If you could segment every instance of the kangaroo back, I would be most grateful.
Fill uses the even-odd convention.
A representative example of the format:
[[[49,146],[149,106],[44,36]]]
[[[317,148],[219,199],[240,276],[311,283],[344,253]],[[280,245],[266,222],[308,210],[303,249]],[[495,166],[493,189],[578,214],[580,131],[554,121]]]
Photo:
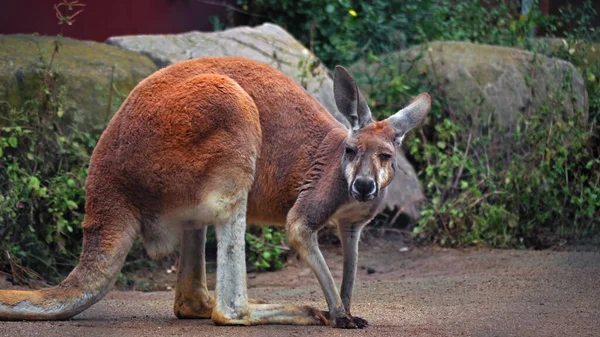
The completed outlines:
[[[181,62],[163,70],[162,78],[173,81],[180,76],[191,76],[208,73],[224,75],[234,80],[251,97],[259,112],[262,135],[261,155],[258,161],[255,183],[251,190],[248,202],[248,214],[249,222],[258,222],[284,225],[287,213],[298,196],[298,185],[314,163],[326,138],[334,138],[335,146],[340,145],[348,132],[345,126],[332,117],[322,105],[317,101],[303,88],[287,76],[265,64],[236,57],[205,58]]]

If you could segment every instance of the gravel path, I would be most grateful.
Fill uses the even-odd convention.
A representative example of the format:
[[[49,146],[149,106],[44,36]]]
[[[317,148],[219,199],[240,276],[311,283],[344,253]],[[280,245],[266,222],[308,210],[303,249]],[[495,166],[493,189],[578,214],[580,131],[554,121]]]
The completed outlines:
[[[247,336],[499,336],[600,336],[600,252],[517,251],[513,250],[460,250],[429,248],[412,248],[407,252],[392,244],[386,243],[363,250],[353,306],[353,313],[368,320],[371,325],[365,330],[341,330],[324,327],[285,326],[215,327],[210,320],[177,320],[172,313],[173,292],[112,292],[103,300],[70,321],[54,322],[0,322],[0,336]],[[249,274],[250,296],[272,302],[300,303],[326,308],[323,297],[314,277],[308,269],[300,263],[295,262],[278,273]],[[341,276],[341,255],[330,248],[325,254],[336,278]]]

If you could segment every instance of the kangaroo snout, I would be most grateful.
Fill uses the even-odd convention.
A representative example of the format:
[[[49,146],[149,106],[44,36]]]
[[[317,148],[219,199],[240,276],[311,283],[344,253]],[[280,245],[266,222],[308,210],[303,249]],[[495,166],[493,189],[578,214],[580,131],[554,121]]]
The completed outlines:
[[[377,196],[377,187],[375,182],[372,178],[366,177],[358,177],[352,182],[351,192],[354,198],[362,202],[371,200]]]

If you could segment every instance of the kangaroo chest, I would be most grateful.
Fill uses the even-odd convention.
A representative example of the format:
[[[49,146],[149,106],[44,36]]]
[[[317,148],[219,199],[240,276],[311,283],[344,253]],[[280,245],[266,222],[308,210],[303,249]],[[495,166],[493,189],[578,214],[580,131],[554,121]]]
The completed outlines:
[[[369,202],[363,202],[353,201],[340,205],[334,213],[327,221],[337,226],[340,225],[362,226],[367,224],[376,214],[382,199],[383,198],[379,197]]]

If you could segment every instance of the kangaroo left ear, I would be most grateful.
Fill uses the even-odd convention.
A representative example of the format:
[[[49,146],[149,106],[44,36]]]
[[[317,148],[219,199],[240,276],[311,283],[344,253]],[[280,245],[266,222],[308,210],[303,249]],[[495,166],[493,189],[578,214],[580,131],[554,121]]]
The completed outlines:
[[[410,104],[393,115],[386,119],[395,132],[394,144],[400,145],[406,133],[419,124],[425,118],[431,107],[431,99],[429,94],[425,93],[422,93],[412,100]]]
[[[347,118],[353,131],[357,130],[372,122],[371,112],[352,75],[344,68],[339,65],[335,67],[334,76],[334,95],[337,107],[340,113]]]

